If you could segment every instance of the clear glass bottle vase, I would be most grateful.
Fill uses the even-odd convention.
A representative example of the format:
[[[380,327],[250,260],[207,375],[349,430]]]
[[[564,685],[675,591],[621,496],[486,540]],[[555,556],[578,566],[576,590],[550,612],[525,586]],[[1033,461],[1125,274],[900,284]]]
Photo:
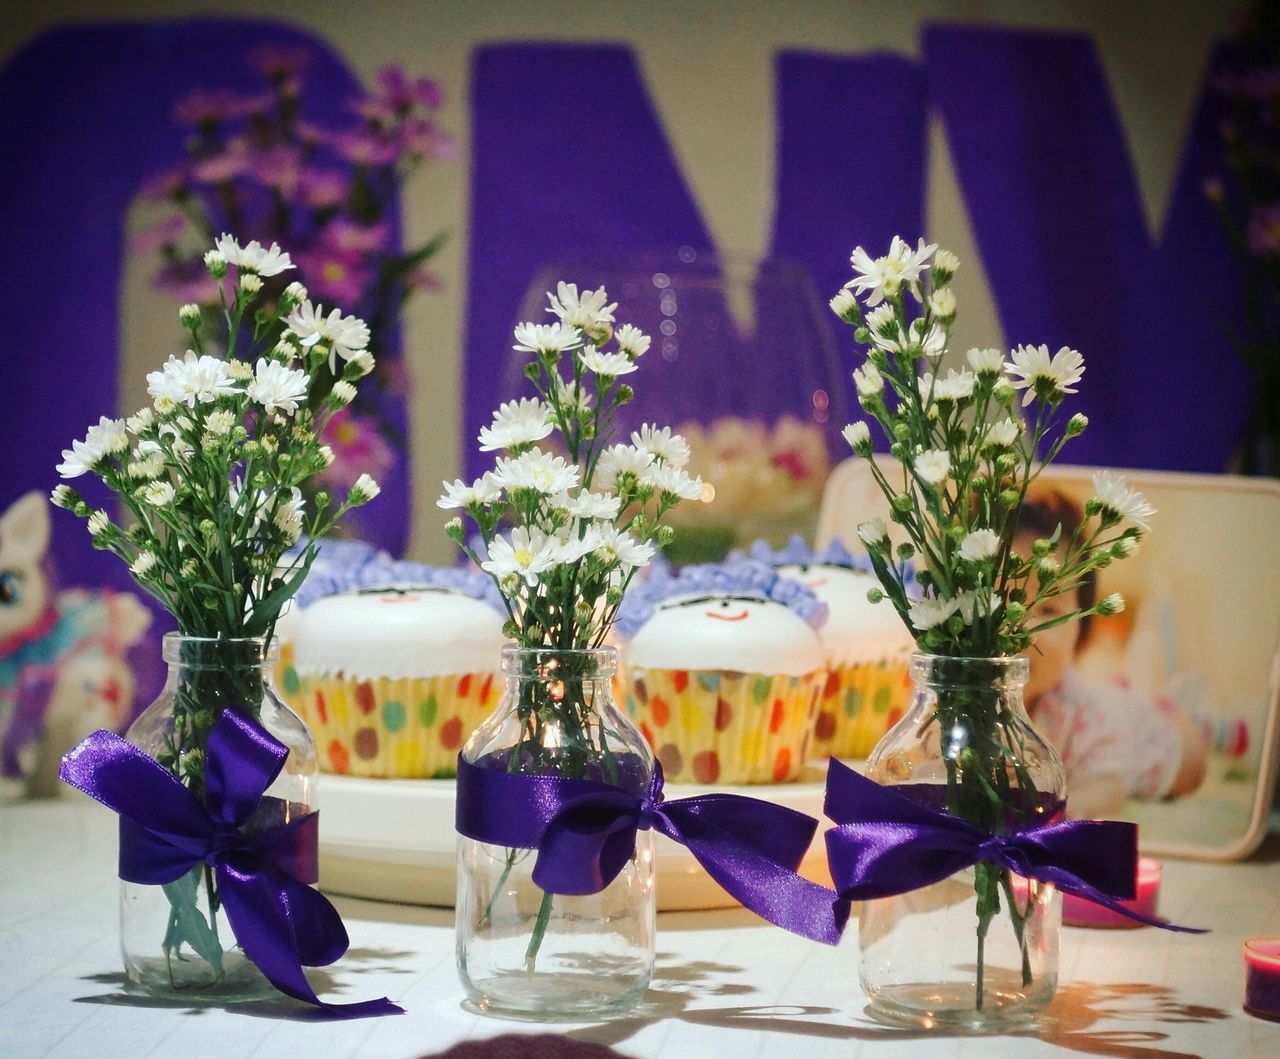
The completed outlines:
[[[652,975],[655,953],[654,839],[651,829],[638,832],[635,856],[603,891],[585,896],[550,895],[531,880],[537,851],[490,845],[459,835],[457,850],[456,955],[460,979],[471,1004],[481,1011],[533,1019],[590,1018],[627,1009],[643,996]],[[642,796],[651,782],[655,760],[643,737],[616,705],[610,688],[617,661],[615,649],[572,650],[524,649],[509,645],[502,651],[506,690],[494,713],[475,732],[461,751],[465,761],[481,768],[601,780]]]
[[[1062,896],[1050,885],[1024,879],[985,861],[942,882],[892,897],[864,902],[859,915],[860,978],[872,1016],[924,1029],[1000,1031],[1031,1023],[1054,996],[1057,982]],[[1056,750],[1032,727],[1022,700],[1030,665],[1026,656],[992,659],[915,655],[910,665],[915,694],[909,711],[878,743],[867,762],[867,776],[933,808],[964,818],[986,833],[1006,833],[1051,822],[1065,809],[1066,775]]]
[[[276,826],[315,810],[318,763],[314,742],[305,724],[278,697],[269,678],[277,648],[261,639],[200,638],[169,633],[163,639],[163,656],[168,665],[168,680],[157,698],[128,728],[126,739],[158,761],[203,799],[203,756],[210,731],[224,710],[230,707],[251,717],[290,750],[285,763],[246,828]],[[131,988],[155,995],[217,1001],[250,999],[271,994],[275,990],[239,947],[218,898],[214,869],[202,864],[180,879],[163,886],[121,882],[121,942],[126,977]]]

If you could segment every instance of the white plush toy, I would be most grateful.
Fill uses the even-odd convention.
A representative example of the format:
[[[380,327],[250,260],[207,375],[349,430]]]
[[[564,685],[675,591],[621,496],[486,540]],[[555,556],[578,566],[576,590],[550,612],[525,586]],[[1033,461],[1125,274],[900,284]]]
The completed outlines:
[[[132,714],[135,682],[125,654],[150,625],[151,615],[134,594],[74,589],[53,593],[44,559],[49,540],[48,500],[41,494],[33,491],[17,499],[0,518],[0,797],[57,793],[57,766],[62,753],[97,728],[122,729]]]

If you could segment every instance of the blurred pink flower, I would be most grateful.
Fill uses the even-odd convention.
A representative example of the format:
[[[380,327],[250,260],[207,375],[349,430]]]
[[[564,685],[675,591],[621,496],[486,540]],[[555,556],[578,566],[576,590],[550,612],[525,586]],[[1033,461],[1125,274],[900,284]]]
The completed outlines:
[[[246,168],[246,173],[267,187],[276,188],[286,197],[292,196],[298,187],[301,177],[301,152],[293,145],[281,144],[251,156]]]
[[[228,121],[265,109],[271,105],[272,98],[269,94],[245,97],[224,89],[213,90],[196,89],[174,105],[174,116],[180,123],[195,126]]]
[[[324,230],[322,237],[323,243],[341,250],[362,253],[367,253],[386,249],[389,236],[389,227],[385,222],[370,226],[366,226],[341,216],[331,222]]]
[[[210,304],[218,301],[218,291],[216,283],[199,257],[189,261],[167,262],[161,266],[154,279],[155,288],[165,291],[177,301],[184,303]]]
[[[302,46],[294,47],[282,45],[261,45],[251,50],[248,57],[249,65],[271,80],[280,80],[297,74],[309,64],[313,56],[311,49]]]
[[[393,65],[381,69],[376,77],[379,92],[372,98],[379,99],[397,111],[404,111],[416,104],[428,109],[436,109],[442,105],[444,98],[443,92],[438,83],[426,78],[408,79],[402,66]]]
[[[147,255],[154,253],[165,246],[175,243],[185,232],[187,225],[185,217],[181,215],[173,215],[137,233],[130,239],[130,248],[133,253]]]
[[[361,473],[367,473],[376,479],[382,478],[395,462],[397,457],[395,452],[383,437],[375,420],[371,417],[355,414],[348,408],[342,408],[331,417],[321,437],[321,441],[329,445],[334,453],[334,462],[320,474],[322,479],[331,486],[349,487]]]
[[[1280,256],[1280,204],[1271,204],[1255,208],[1250,216],[1248,237],[1250,249],[1259,256],[1274,257]]]
[[[350,182],[347,175],[337,171],[309,169],[301,171],[297,188],[307,206],[318,209],[337,206],[346,200],[350,189]]]
[[[139,189],[139,193],[143,198],[155,200],[165,200],[175,198],[185,190],[189,174],[189,166],[184,162],[174,167],[156,174],[144,180]]]
[[[342,158],[359,165],[374,166],[387,165],[395,161],[400,152],[397,144],[364,131],[338,133],[334,138],[334,146]]]
[[[431,122],[415,119],[405,123],[400,133],[401,146],[405,152],[418,157],[429,159],[450,160],[456,155],[455,144],[450,137],[436,129]]]
[[[292,255],[300,270],[300,274],[313,299],[322,298],[350,307],[360,300],[372,284],[373,275],[364,254],[326,243],[320,243],[307,250]]]

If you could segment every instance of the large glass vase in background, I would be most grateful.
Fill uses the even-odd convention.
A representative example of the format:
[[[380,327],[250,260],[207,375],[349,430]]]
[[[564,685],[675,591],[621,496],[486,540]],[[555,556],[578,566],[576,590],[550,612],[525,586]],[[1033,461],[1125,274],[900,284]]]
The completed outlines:
[[[549,263],[533,275],[517,319],[547,322],[546,295],[561,279],[594,289],[604,284],[621,306],[617,324],[632,323],[654,338],[647,357],[655,381],[619,413],[617,440],[623,441],[643,423],[667,423],[687,438],[693,451],[689,471],[712,485],[715,504],[683,504],[671,517],[678,536],[667,557],[678,563],[719,560],[731,548],[763,538],[780,547],[795,532],[811,540],[832,454],[848,452],[838,432],[848,420],[847,389],[828,320],[830,314],[804,267],[794,262],[702,254],[687,246],[674,253],[646,253],[627,260],[572,260]],[[512,354],[504,373],[502,394],[531,394],[521,354]]]
[[[170,632],[163,639],[163,656],[168,665],[168,679],[158,698],[129,727],[125,738],[182,780],[203,801],[203,768],[191,771],[188,764],[203,756],[210,730],[227,707],[253,718],[290,751],[283,767],[263,797],[245,830],[277,828],[315,810],[318,760],[312,738],[303,721],[278,699],[268,677],[276,652],[261,639],[224,639],[189,637]],[[161,996],[222,1001],[248,999],[274,994],[275,990],[239,946],[218,897],[213,869],[202,864],[177,881],[160,886],[121,882],[122,953],[130,987]]]
[[[930,1029],[1005,1030],[1032,1023],[1054,995],[1057,980],[1062,897],[1052,886],[1018,877],[985,861],[976,866],[937,884],[863,904],[859,920],[860,978],[873,1014],[885,1020]],[[879,742],[867,762],[867,776],[933,808],[961,817],[986,833],[1006,833],[1051,823],[1065,809],[1065,773],[1058,754],[1033,727],[1022,704],[1029,663],[1026,656],[992,659],[916,655],[910,664],[915,694],[909,712]]]
[[[456,920],[457,966],[470,1003],[486,1012],[534,1019],[593,1018],[622,1010],[637,1002],[649,985],[655,957],[655,910],[653,832],[641,830],[633,858],[603,891],[585,896],[549,895],[532,882],[536,851],[501,847],[458,836]],[[615,649],[575,650],[523,649],[509,645],[502,653],[506,690],[494,714],[483,723],[463,748],[463,759],[479,768],[593,779],[643,796],[652,780],[654,759],[643,737],[614,703],[610,680],[617,667]]]

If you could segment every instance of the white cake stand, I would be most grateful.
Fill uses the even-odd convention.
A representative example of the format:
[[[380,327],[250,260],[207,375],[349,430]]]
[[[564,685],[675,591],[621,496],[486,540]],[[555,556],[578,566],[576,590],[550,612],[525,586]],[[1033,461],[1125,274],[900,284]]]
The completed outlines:
[[[325,774],[321,784],[320,843],[320,886],[331,893],[402,903],[452,907],[455,900],[455,782],[451,780],[377,780]],[[731,907],[737,903],[711,880],[688,851],[662,835],[657,835],[657,896],[660,910],[686,910]],[[776,785],[702,787],[670,784],[664,788],[668,801],[713,791],[751,796],[801,811],[822,821],[824,767],[815,761],[795,783]],[[828,882],[821,826],[801,868],[804,875]]]

